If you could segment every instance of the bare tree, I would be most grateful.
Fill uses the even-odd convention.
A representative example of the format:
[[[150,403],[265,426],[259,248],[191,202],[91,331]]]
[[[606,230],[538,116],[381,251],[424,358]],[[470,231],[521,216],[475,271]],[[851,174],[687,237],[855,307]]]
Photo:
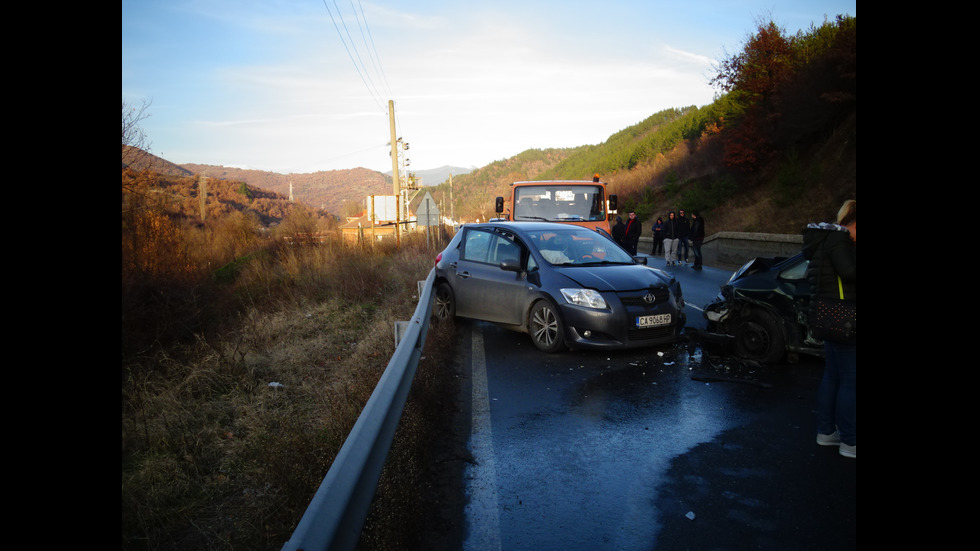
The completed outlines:
[[[150,116],[149,111],[150,103],[144,100],[139,107],[128,105],[125,99],[122,99],[122,129],[121,150],[122,168],[133,165],[142,159],[149,150],[149,142],[145,132],[139,124]]]

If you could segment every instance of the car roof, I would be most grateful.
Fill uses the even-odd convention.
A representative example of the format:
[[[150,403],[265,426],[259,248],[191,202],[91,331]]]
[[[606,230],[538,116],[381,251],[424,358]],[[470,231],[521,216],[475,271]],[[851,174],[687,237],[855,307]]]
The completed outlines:
[[[465,224],[465,227],[472,228],[499,228],[511,230],[517,233],[525,233],[533,231],[595,231],[588,228],[574,224],[551,222],[529,222],[523,221],[519,222],[509,221],[489,221],[484,223]]]

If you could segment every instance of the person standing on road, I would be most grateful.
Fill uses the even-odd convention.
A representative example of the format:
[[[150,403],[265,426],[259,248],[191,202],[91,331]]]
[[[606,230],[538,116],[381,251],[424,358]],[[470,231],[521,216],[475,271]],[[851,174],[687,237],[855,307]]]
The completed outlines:
[[[625,227],[620,216],[615,216],[616,223],[611,229],[611,234],[613,238],[619,245],[624,246]]]
[[[638,241],[641,234],[641,223],[637,218],[635,212],[631,210],[629,213],[629,219],[626,225],[624,240],[624,248],[632,255],[636,255],[637,251]]]
[[[803,233],[803,255],[810,260],[806,274],[810,282],[812,295],[844,296],[848,300],[856,301],[856,200],[849,200],[844,203],[838,213],[836,224],[809,224]],[[825,369],[818,391],[816,412],[817,428],[816,442],[821,446],[838,446],[840,455],[856,459],[856,344],[824,340]]]
[[[692,247],[694,254],[694,263],[692,269],[701,270],[703,258],[701,248],[705,234],[704,220],[696,210],[692,212],[691,232],[690,234]]]
[[[663,219],[658,217],[652,229],[654,239],[651,254],[655,256],[663,253],[664,249],[663,244],[664,235],[663,234]]]
[[[675,214],[672,210],[668,215],[668,219],[664,224],[664,236],[665,258],[667,266],[675,265],[677,260],[678,230]]]
[[[689,245],[688,241],[690,232],[690,225],[689,221],[685,216],[685,212],[682,208],[678,214],[678,239],[677,256],[679,262],[683,257],[683,262],[689,262]]]

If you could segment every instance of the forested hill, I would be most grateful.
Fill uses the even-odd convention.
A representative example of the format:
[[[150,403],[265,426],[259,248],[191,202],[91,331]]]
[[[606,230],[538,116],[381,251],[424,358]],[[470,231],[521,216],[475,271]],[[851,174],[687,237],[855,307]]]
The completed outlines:
[[[711,105],[666,109],[610,136],[603,143],[568,149],[529,150],[454,179],[451,193],[447,182],[429,192],[444,206],[454,197],[453,209],[461,222],[493,217],[493,197],[506,195],[511,182],[522,180],[563,179],[590,179],[595,172],[609,185],[609,192],[619,195],[620,212],[634,208],[647,229],[651,222],[673,210],[700,211],[710,233],[727,230],[772,233],[798,233],[808,222],[832,220],[844,200],[856,197],[856,17],[840,17],[791,36],[771,22],[759,26],[742,51],[723,61],[713,82],[722,93]]]
[[[302,173],[281,174],[272,172],[198,164],[182,164],[181,167],[195,173],[218,179],[244,182],[251,186],[275,192],[286,197],[289,196],[291,183],[294,200],[341,217],[351,211],[356,212],[364,208],[365,198],[370,195],[382,195],[391,193],[392,186],[390,178],[379,172],[363,168]]]

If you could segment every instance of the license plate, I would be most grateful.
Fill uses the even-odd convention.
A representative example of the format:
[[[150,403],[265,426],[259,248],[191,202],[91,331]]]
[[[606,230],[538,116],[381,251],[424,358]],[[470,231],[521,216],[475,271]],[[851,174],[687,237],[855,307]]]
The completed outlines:
[[[640,328],[656,327],[671,324],[671,314],[667,314],[662,314],[637,317],[636,326]]]

